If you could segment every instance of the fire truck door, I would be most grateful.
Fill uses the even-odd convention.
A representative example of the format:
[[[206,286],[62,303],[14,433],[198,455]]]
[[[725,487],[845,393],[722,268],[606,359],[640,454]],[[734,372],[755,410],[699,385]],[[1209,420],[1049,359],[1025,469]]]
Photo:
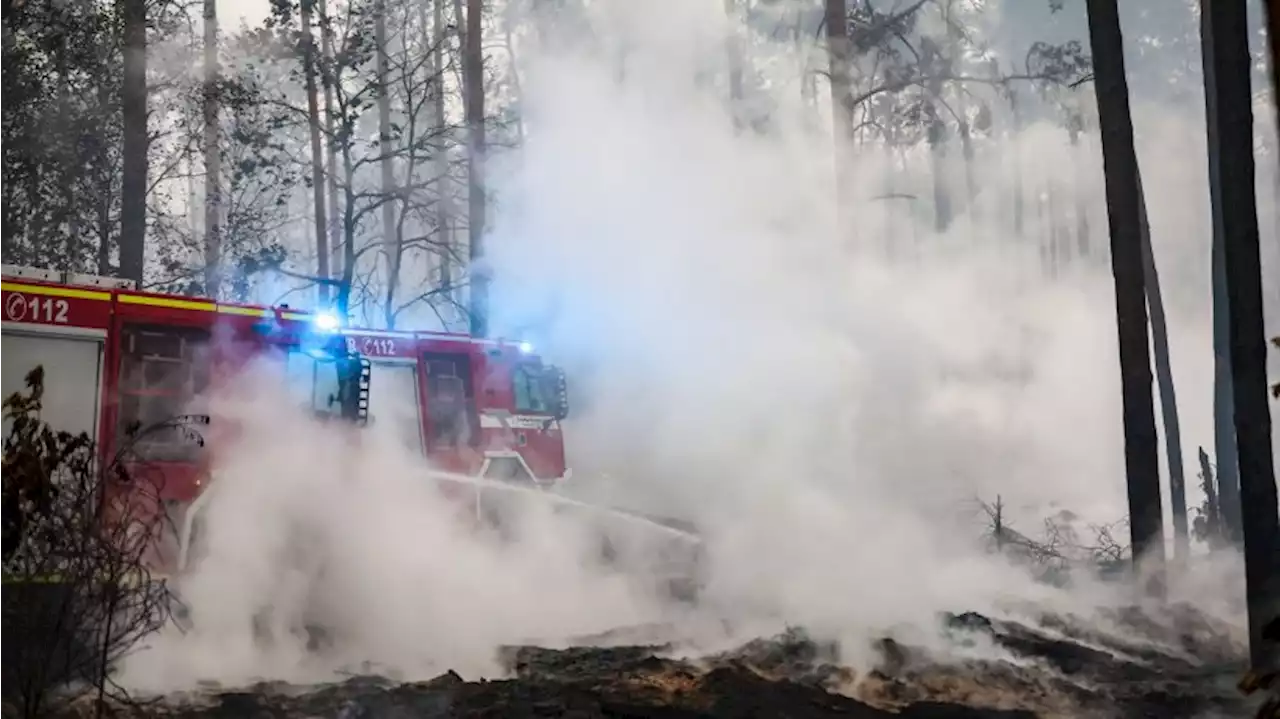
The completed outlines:
[[[420,416],[418,404],[418,387],[415,364],[410,363],[373,360],[371,364],[369,411],[371,429],[383,437],[392,438],[404,446],[407,450],[421,454],[422,446]]]
[[[478,420],[476,416],[472,374],[468,355],[461,353],[429,353],[423,356],[426,371],[427,437],[427,451],[429,455],[435,450],[457,449],[478,442]]]
[[[69,335],[49,335],[7,330],[3,332],[2,391],[5,398],[14,392],[25,391],[25,377],[37,364],[44,367],[44,389],[42,418],[56,430],[63,430],[73,433],[86,432],[96,440],[102,371],[102,342],[99,338]],[[10,425],[6,420],[3,431],[7,434]]]

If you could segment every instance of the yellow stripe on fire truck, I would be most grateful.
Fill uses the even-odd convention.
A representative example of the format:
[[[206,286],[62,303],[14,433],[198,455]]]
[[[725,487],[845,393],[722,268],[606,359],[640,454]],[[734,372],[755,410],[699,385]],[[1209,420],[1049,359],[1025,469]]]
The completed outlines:
[[[153,306],[202,311],[214,311],[218,308],[215,303],[208,301],[175,299],[158,297],[135,295],[120,295],[118,299],[121,303]]]
[[[104,301],[110,301],[111,293],[107,292],[61,287],[57,287],[9,282],[0,283],[4,291],[9,291],[58,297]]]
[[[218,313],[257,317],[272,317],[271,310],[258,308],[224,305],[218,304],[217,309]]]
[[[269,309],[220,304],[205,300],[181,299],[141,295],[121,294],[118,299],[121,303],[200,311],[214,311],[224,314],[269,318],[273,316],[273,310]],[[111,292],[64,287],[36,285],[6,281],[2,283],[3,290],[8,291],[56,297],[102,301],[109,301],[113,298]],[[311,315],[297,312],[281,312],[283,319],[306,321]]]

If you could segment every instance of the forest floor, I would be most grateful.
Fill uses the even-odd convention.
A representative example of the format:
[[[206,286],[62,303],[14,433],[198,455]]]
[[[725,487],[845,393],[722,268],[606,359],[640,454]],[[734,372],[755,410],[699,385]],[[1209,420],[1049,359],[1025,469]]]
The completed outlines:
[[[999,647],[988,659],[940,660],[924,650],[887,638],[877,641],[878,666],[860,675],[840,664],[836,645],[815,641],[800,629],[748,642],[730,651],[691,658],[664,644],[608,645],[608,637],[592,638],[593,645],[554,649],[526,646],[502,648],[499,658],[508,671],[502,679],[469,681],[451,671],[424,682],[396,682],[377,676],[355,676],[341,682],[307,686],[270,682],[234,689],[217,688],[135,704],[112,706],[111,716],[158,716],[199,718],[320,717],[351,719],[574,717],[736,718],[757,717],[840,717],[921,719],[1115,717],[1197,718],[1248,717],[1251,705],[1235,687],[1245,668],[1240,648],[1217,623],[1191,610],[1180,611],[1174,631],[1135,608],[1113,611],[1105,633],[1072,617],[1041,615],[1033,620],[1015,621],[968,613],[943,617],[943,627],[952,642]],[[91,716],[91,701],[71,704],[68,716]]]

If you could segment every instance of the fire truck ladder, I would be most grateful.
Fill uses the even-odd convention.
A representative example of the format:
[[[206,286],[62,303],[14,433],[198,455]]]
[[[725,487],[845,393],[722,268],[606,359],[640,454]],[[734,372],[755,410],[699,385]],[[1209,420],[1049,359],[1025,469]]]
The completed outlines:
[[[358,423],[362,426],[367,425],[369,416],[371,375],[372,365],[368,358],[363,356],[359,357],[360,365],[360,374],[358,382],[357,411]]]

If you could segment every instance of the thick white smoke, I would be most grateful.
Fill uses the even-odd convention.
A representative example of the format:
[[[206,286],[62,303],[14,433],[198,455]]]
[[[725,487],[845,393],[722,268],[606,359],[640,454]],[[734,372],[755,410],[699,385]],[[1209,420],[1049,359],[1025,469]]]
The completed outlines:
[[[599,517],[505,495],[499,488],[484,489],[484,507],[505,511],[501,536],[477,526],[473,487],[440,482],[421,459],[404,450],[393,432],[318,425],[297,406],[297,397],[283,391],[278,367],[258,366],[238,379],[237,395],[217,397],[210,410],[219,422],[236,424],[238,437],[217,447],[220,459],[201,511],[192,569],[175,584],[191,616],[188,631],[167,630],[127,665],[127,679],[143,688],[171,688],[203,678],[236,683],[259,677],[313,679],[342,668],[355,671],[367,663],[378,671],[424,675],[451,669],[495,673],[493,649],[504,643],[551,641],[659,619],[654,587],[638,575],[624,576],[600,569]],[[323,626],[336,649],[307,656],[305,626]]]
[[[1106,267],[1101,165],[1096,145],[1072,151],[1059,128],[1036,124],[1016,137],[986,137],[976,160],[977,208],[935,233],[928,203],[877,199],[890,175],[902,192],[928,198],[927,179],[875,148],[849,150],[847,194],[837,198],[827,111],[804,100],[795,80],[796,52],[782,46],[762,49],[751,101],[770,108],[771,124],[758,132],[736,129],[716,81],[697,82],[694,67],[722,63],[727,25],[719,3],[651,0],[588,13],[599,42],[520,50],[526,145],[486,168],[497,203],[490,243],[497,334],[534,331],[540,349],[569,372],[576,415],[567,428],[576,478],[562,491],[582,498],[695,520],[705,532],[709,582],[694,627],[728,618],[741,627],[797,622],[844,640],[849,661],[864,661],[867,636],[904,626],[927,638],[938,610],[991,609],[1018,598],[1080,609],[1113,591],[1080,587],[1073,596],[1045,588],[978,548],[982,525],[963,518],[976,499],[1003,502],[1015,527],[1034,535],[1043,517],[1066,508],[1086,523],[1112,523],[1126,514],[1112,284]],[[443,668],[490,670],[494,646],[527,638],[556,639],[670,617],[637,583],[607,575],[582,560],[594,549],[579,523],[533,508],[518,542],[503,544],[459,524],[460,506],[440,498],[423,462],[377,434],[354,441],[335,428],[315,428],[284,408],[267,383],[223,407],[249,430],[218,468],[219,495],[209,514],[209,555],[183,588],[197,620],[192,635],[160,637],[130,665],[132,675],[166,687],[206,675],[228,681],[323,672],[295,640],[269,656],[251,646],[249,618],[266,602],[284,616],[309,604],[289,593],[287,542],[300,536],[330,562],[318,595],[328,620],[346,634],[341,661],[366,661],[414,675]],[[1207,201],[1200,122],[1138,103],[1139,146],[1172,329],[1187,468],[1194,468],[1195,447],[1210,442]],[[1064,196],[1090,212],[1094,258],[1047,278],[1038,249],[1013,237],[1009,220],[1015,161],[1028,188],[1075,173]],[[838,232],[836,204],[851,227]]]

